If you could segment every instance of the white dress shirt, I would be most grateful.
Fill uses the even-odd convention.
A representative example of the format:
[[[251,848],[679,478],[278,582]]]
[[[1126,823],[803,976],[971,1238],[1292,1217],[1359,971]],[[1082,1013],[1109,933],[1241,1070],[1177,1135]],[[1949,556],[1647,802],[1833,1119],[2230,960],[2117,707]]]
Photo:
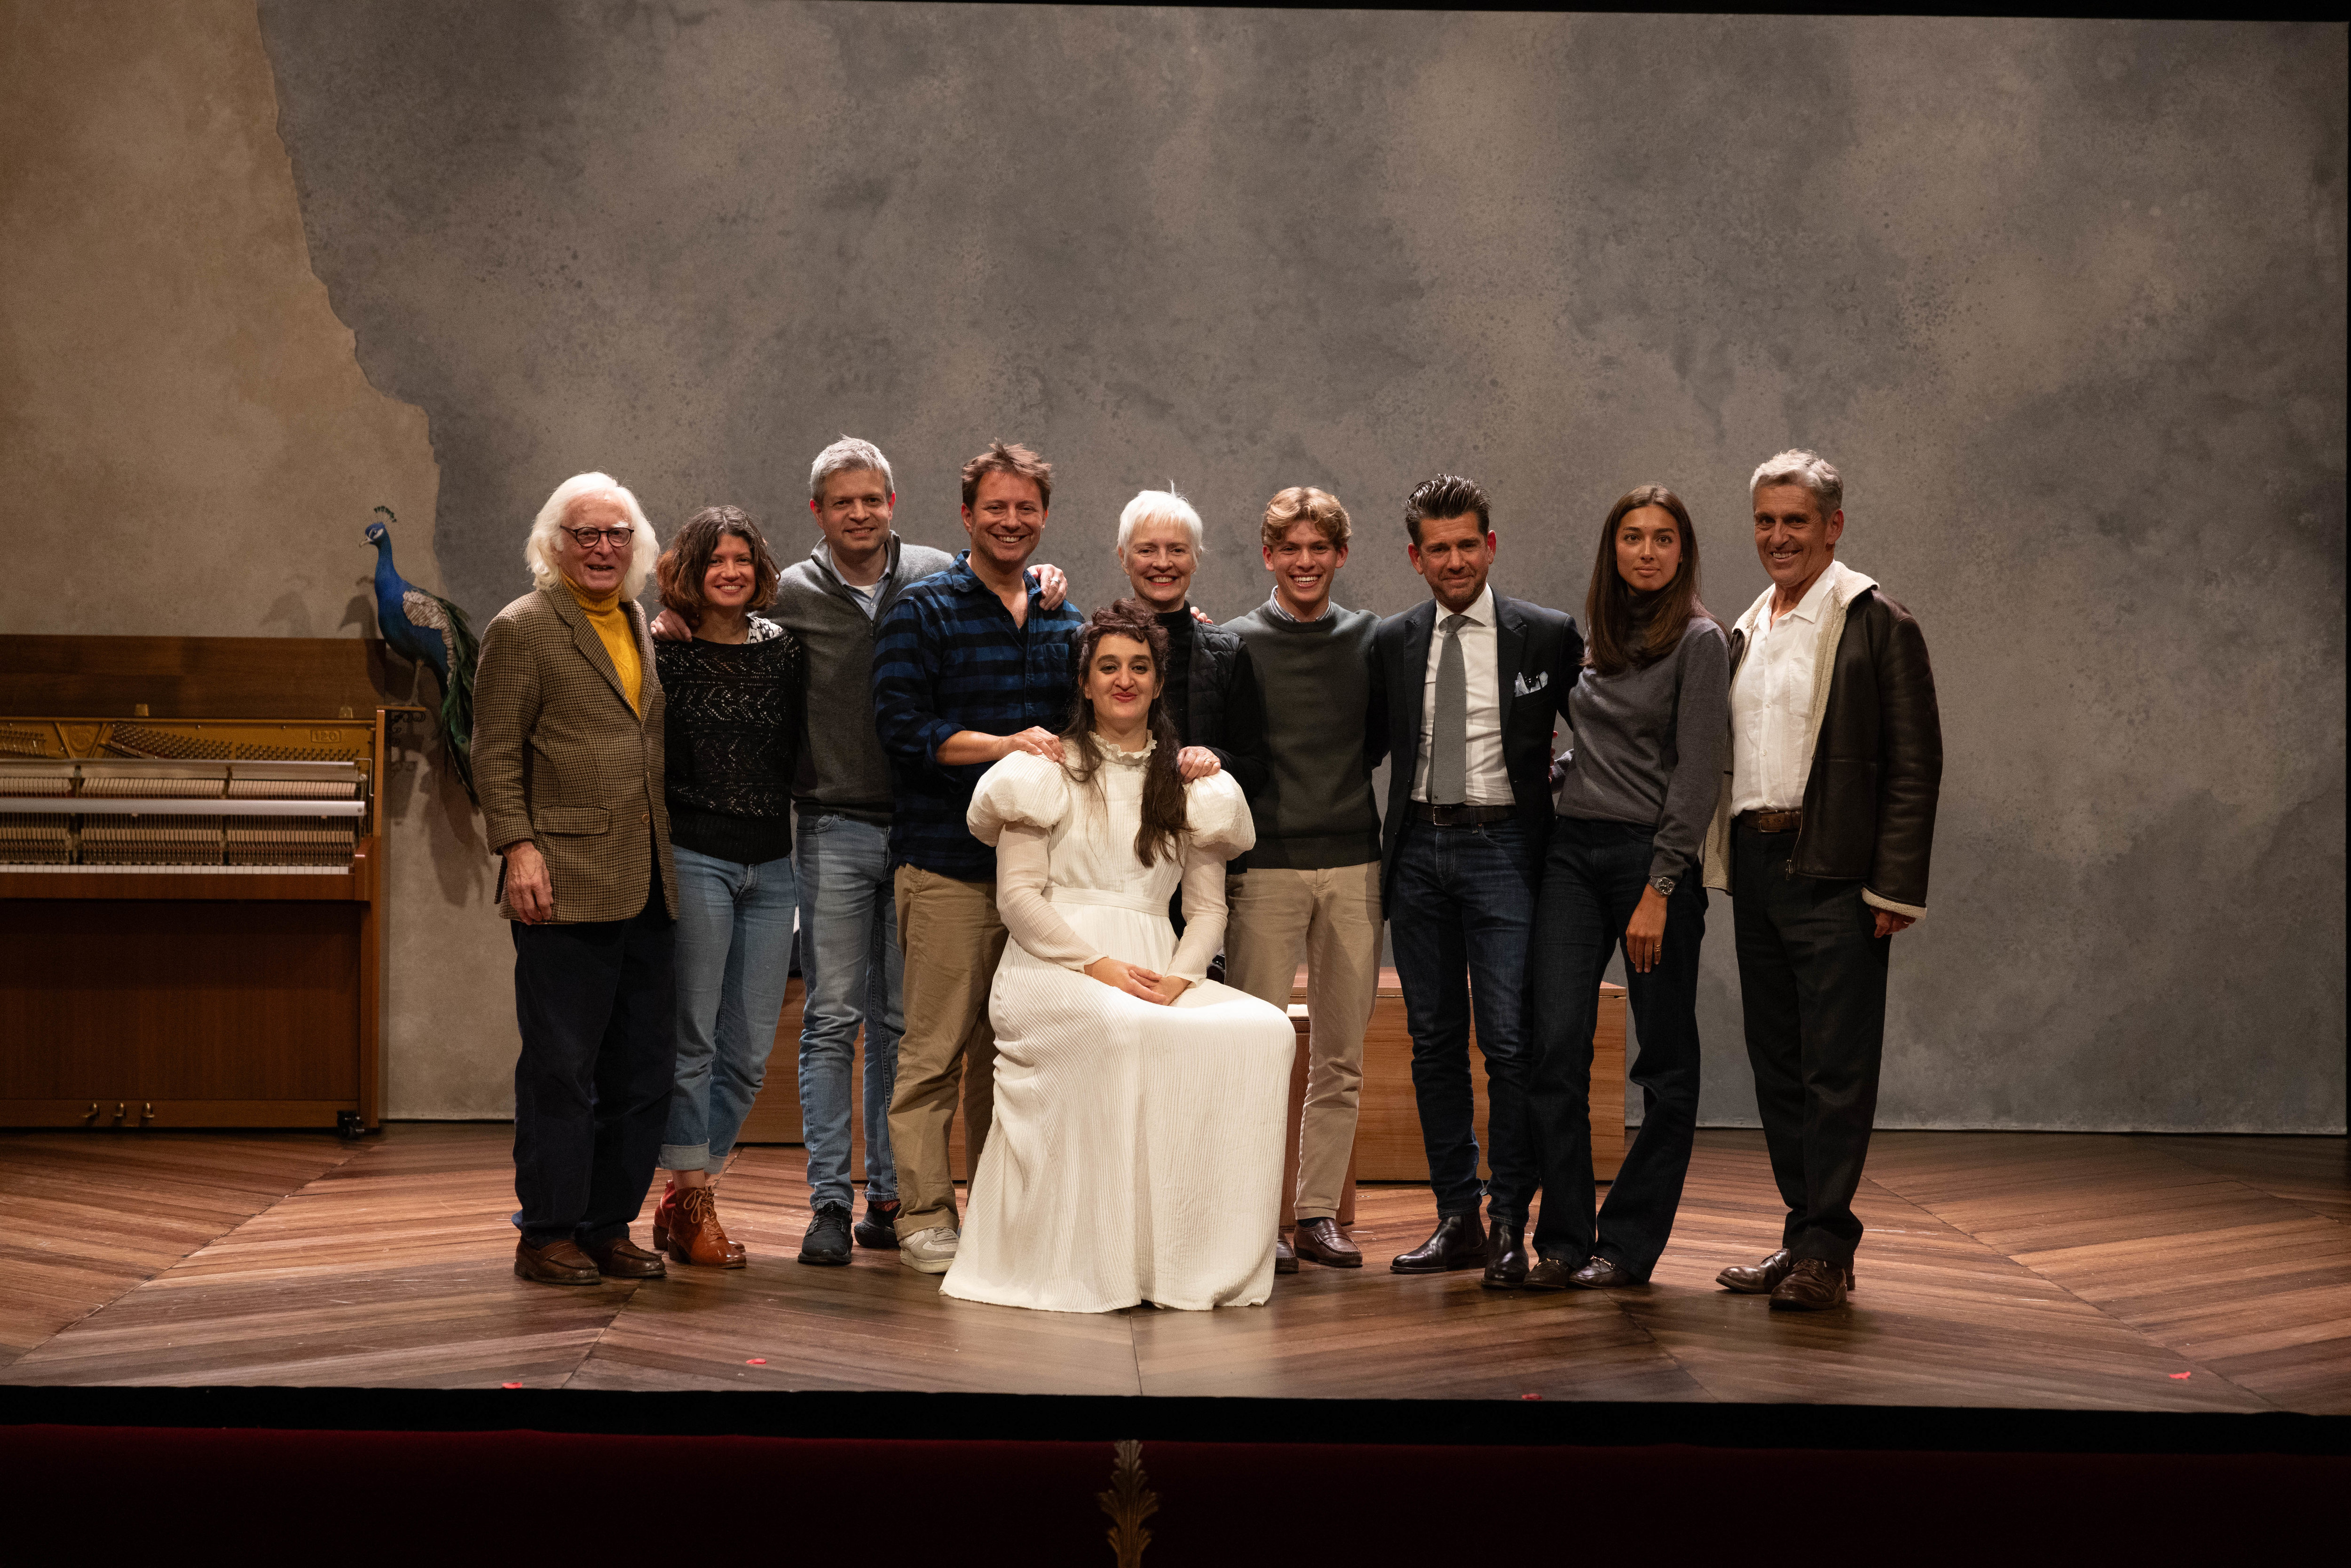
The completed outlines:
[[[1729,692],[1733,747],[1732,813],[1801,809],[1810,768],[1811,708],[1823,621],[1841,566],[1832,561],[1794,608],[1772,620],[1768,598],[1749,628],[1749,641]]]
[[[1516,802],[1503,755],[1494,595],[1489,585],[1463,613],[1469,619],[1457,632],[1462,646],[1467,703],[1467,748],[1464,804],[1507,807]],[[1427,803],[1437,673],[1446,638],[1443,624],[1452,612],[1437,602],[1426,670],[1413,799]]]

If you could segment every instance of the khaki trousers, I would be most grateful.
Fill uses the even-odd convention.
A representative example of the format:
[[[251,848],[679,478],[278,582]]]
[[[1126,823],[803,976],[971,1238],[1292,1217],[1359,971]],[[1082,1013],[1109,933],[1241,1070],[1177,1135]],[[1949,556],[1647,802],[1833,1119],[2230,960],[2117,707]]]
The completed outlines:
[[[995,1042],[987,1010],[992,980],[1008,935],[997,912],[993,883],[964,882],[904,864],[893,873],[897,926],[903,955],[903,1032],[889,1123],[902,1207],[894,1227],[901,1240],[926,1228],[957,1227],[958,1217],[950,1163],[950,1140],[960,1085],[966,1129],[967,1175],[977,1171],[991,1124]]]
[[[1300,1222],[1336,1216],[1356,1132],[1364,1037],[1376,998],[1381,936],[1380,863],[1309,871],[1273,867],[1252,869],[1228,883],[1229,913],[1225,943],[1228,983],[1278,1008],[1289,1007],[1300,957],[1306,960],[1311,1025],[1308,1084],[1301,1122],[1295,1212]]]

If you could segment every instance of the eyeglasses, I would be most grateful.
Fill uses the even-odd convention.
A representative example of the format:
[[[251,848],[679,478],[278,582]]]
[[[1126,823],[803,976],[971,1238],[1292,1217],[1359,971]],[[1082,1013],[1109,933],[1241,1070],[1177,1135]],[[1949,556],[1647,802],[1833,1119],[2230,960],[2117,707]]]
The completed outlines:
[[[616,549],[627,548],[633,537],[633,528],[622,527],[601,528],[578,528],[563,526],[560,530],[571,537],[582,550],[593,549],[600,543],[607,543]]]

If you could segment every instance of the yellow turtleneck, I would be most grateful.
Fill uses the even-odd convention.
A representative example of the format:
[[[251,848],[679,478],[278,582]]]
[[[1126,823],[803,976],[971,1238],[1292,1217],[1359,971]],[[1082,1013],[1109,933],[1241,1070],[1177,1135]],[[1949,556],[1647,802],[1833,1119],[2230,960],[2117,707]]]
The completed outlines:
[[[633,628],[621,603],[618,586],[602,596],[592,596],[566,576],[562,580],[586,615],[611,658],[631,708],[642,716],[642,663]]]

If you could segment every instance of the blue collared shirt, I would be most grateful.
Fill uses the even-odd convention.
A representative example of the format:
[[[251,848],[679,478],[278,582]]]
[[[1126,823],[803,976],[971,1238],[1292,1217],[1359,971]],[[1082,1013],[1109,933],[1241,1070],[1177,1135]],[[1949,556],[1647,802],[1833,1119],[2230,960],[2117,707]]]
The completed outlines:
[[[1072,695],[1071,648],[1081,617],[1066,604],[1046,611],[1031,579],[1025,623],[1017,627],[1000,600],[968,569],[967,550],[946,570],[905,587],[883,616],[875,640],[873,696],[877,733],[891,765],[896,802],[891,828],[891,862],[967,881],[993,881],[996,856],[969,833],[965,816],[974,789],[987,764],[948,766],[935,761],[939,746],[960,730],[1006,736],[1037,725],[1058,732],[1068,720]]]

